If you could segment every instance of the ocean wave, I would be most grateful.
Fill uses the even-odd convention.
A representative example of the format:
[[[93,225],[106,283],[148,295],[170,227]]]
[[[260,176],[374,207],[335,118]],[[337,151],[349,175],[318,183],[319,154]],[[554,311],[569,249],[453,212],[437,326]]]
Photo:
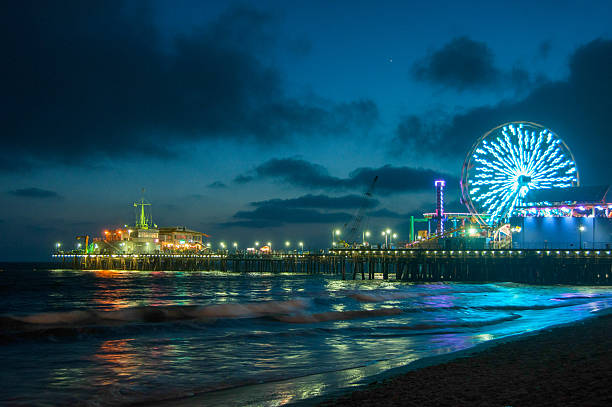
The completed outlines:
[[[274,319],[282,322],[291,323],[312,323],[332,321],[357,319],[360,318],[368,318],[380,316],[389,316],[401,314],[402,310],[398,308],[382,308],[384,309],[370,310],[338,311],[333,311],[313,314],[283,315],[274,316]]]

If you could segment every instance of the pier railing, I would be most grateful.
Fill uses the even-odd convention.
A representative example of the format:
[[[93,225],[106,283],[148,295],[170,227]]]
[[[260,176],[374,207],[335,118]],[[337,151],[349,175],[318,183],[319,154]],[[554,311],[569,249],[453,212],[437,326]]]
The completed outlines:
[[[153,271],[188,270],[213,270],[225,272],[331,274],[340,276],[344,279],[391,279],[413,282],[450,281],[475,282],[498,282],[503,281],[534,284],[557,284],[612,285],[612,252],[608,250],[432,250],[406,249],[384,250],[337,249],[325,254],[273,254],[257,256],[241,254],[188,254],[92,255],[60,253],[53,256],[60,266],[66,268],[99,270],[108,269]]]

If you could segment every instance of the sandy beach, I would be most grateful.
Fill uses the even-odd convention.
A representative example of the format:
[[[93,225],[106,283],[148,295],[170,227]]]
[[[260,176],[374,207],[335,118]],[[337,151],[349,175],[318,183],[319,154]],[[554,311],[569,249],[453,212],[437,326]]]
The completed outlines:
[[[538,334],[499,344],[472,355],[458,358],[448,362],[408,372],[371,385],[364,389],[324,402],[320,406],[528,406],[612,406],[612,315],[606,315],[570,325],[545,330]]]

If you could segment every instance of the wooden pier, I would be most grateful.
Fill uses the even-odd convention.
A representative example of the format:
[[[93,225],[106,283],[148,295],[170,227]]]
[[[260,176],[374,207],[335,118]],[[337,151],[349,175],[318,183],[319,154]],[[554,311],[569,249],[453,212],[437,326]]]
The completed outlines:
[[[110,269],[119,270],[165,271],[178,270],[204,270],[241,273],[293,273],[337,275],[343,279],[391,279],[410,282],[454,281],[459,282],[510,282],[540,284],[612,285],[612,252],[600,250],[472,250],[462,251],[409,249],[384,250],[338,249],[325,254],[275,254],[258,256],[239,254],[182,254],[108,255],[55,254],[53,259],[65,268],[92,270]]]

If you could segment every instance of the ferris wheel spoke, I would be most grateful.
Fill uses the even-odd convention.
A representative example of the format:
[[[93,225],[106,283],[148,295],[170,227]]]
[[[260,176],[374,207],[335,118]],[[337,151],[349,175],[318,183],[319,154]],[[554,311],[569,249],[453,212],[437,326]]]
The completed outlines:
[[[462,176],[462,192],[467,205],[475,213],[489,213],[488,224],[494,224],[511,216],[522,203],[529,190],[557,188],[564,188],[578,184],[578,172],[571,152],[556,134],[541,126],[526,122],[513,122],[494,128],[479,139],[466,159]]]

